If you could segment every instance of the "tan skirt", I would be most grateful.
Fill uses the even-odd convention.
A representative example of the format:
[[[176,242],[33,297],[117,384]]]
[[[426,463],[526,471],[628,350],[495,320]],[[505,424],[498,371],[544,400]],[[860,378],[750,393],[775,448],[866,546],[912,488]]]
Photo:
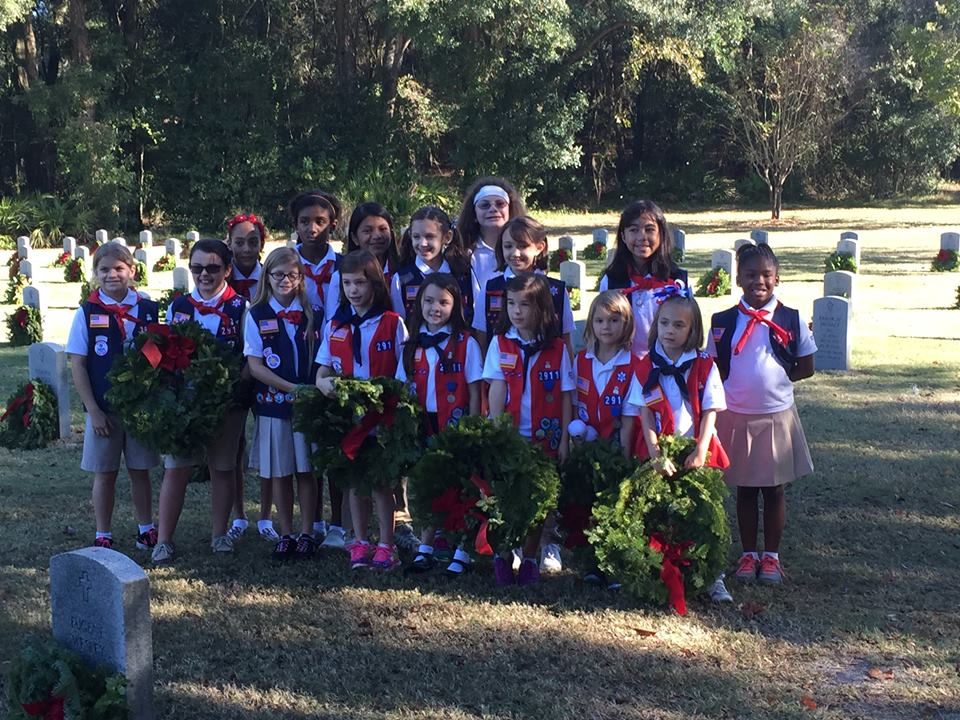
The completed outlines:
[[[725,472],[725,482],[731,486],[762,487],[784,485],[813,472],[812,460],[795,404],[788,409],[775,413],[751,415],[738,413],[728,410],[718,413],[716,424],[718,437],[730,460],[730,466]]]

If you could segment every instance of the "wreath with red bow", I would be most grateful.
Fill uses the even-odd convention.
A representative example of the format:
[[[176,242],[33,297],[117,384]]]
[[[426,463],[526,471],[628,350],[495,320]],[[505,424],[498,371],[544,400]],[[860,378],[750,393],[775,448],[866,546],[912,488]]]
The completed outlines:
[[[233,388],[240,375],[240,359],[195,321],[171,325],[151,324],[137,336],[124,354],[116,359],[109,375],[111,387],[105,396],[113,411],[118,414],[126,430],[156,452],[196,458],[211,441],[232,401]]]
[[[703,297],[717,297],[725,295],[729,293],[731,288],[731,279],[729,274],[723,269],[718,267],[710,270],[703,274],[697,284],[697,295]]]
[[[585,260],[606,260],[608,249],[602,242],[593,242],[585,247],[581,254],[581,258]]]
[[[172,271],[177,265],[177,259],[172,255],[164,254],[155,262],[152,268],[154,272]]]
[[[37,342],[42,342],[43,331],[42,326],[42,320],[39,310],[31,306],[21,306],[7,317],[8,336],[12,346],[28,346]]]
[[[64,267],[64,279],[66,283],[81,282],[84,278],[84,263],[78,258],[70,260]]]
[[[419,521],[446,531],[456,543],[469,542],[480,553],[516,548],[556,505],[559,481],[554,461],[518,433],[511,420],[506,417],[491,420],[469,415],[430,438],[428,450],[407,475],[413,512]]]
[[[50,386],[37,380],[32,380],[22,386],[9,398],[4,412],[0,417],[0,445],[13,449],[41,449],[58,436],[58,407],[56,395]]]
[[[719,470],[703,467],[693,470],[682,469],[684,458],[696,448],[693,439],[662,435],[659,443],[661,456],[671,459],[680,470],[671,477],[663,477],[648,460],[615,487],[599,494],[592,510],[593,527],[586,532],[601,570],[620,581],[625,589],[638,599],[661,604],[669,603],[679,614],[686,614],[686,592],[700,593],[715,580],[726,565],[731,539],[723,502],[727,489]]]
[[[24,274],[20,273],[12,277],[8,286],[4,300],[4,304],[21,305],[23,301],[23,288],[32,283]]]
[[[59,254],[52,264],[52,267],[65,267],[72,258],[71,253],[64,251]]]
[[[954,271],[960,268],[960,256],[956,251],[945,249],[941,249],[932,261],[931,268],[933,271],[940,272]]]

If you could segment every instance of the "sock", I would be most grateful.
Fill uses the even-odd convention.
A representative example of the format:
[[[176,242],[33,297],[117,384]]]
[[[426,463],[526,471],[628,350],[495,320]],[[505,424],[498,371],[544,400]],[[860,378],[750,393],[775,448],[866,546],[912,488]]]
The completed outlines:
[[[420,544],[417,550],[418,554],[425,555],[433,555],[434,549],[432,546],[424,544]]]
[[[108,531],[107,532],[103,532],[97,531],[96,533],[96,537],[97,539],[102,538],[107,538],[112,539],[112,532]]]
[[[139,533],[142,534],[146,533],[150,530],[155,528],[154,523],[151,522],[147,524],[138,524]]]
[[[779,559],[779,553],[777,552],[769,552],[765,551],[763,554],[764,557],[771,557],[776,560],[778,561]]]
[[[471,561],[469,554],[461,548],[457,548],[453,556],[453,560],[463,565],[468,565]]]
[[[266,519],[268,520],[258,520],[257,525],[258,531],[262,531],[266,528],[273,528],[273,524],[272,520]]]
[[[750,552],[744,552],[741,557],[749,556],[753,558],[755,560],[759,561],[759,555],[756,551],[752,551]]]
[[[244,518],[238,518],[233,520],[232,525],[241,529],[245,530],[249,527],[249,522]]]

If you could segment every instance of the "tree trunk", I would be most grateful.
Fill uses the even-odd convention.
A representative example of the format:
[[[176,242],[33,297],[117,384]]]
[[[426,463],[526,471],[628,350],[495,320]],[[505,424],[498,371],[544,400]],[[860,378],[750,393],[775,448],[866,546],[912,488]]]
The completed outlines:
[[[89,38],[86,26],[86,15],[85,0],[70,0],[68,12],[69,21],[70,61],[77,66],[88,64],[90,59],[90,51]]]
[[[783,178],[774,174],[770,186],[770,201],[771,219],[775,220],[779,220],[781,216],[782,202]]]
[[[26,91],[38,84],[39,80],[39,75],[36,38],[32,21],[28,15],[22,22],[16,23],[12,26],[12,33],[14,37],[14,54],[17,67],[17,82],[22,90]]]

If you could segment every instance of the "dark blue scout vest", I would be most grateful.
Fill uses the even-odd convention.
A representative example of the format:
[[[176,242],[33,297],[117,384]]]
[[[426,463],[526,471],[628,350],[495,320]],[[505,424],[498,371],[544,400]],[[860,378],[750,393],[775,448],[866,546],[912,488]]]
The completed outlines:
[[[487,337],[492,337],[496,332],[497,324],[506,307],[506,293],[505,289],[507,278],[501,273],[488,280],[484,300],[484,310],[486,318]],[[566,287],[564,282],[548,276],[543,276],[548,280],[554,308],[557,318],[558,334],[564,335],[563,318],[564,296],[566,292]]]
[[[80,306],[83,310],[88,333],[87,370],[95,400],[101,409],[108,413],[109,405],[105,399],[105,394],[111,385],[106,375],[112,367],[115,357],[123,353],[124,345],[116,316],[93,303],[86,301]],[[135,326],[133,334],[135,336],[144,330],[147,323],[156,323],[158,319],[158,307],[156,302],[141,297],[136,305],[139,322]],[[107,322],[104,326],[104,316]]]
[[[609,274],[605,272],[608,280],[608,289],[612,290],[617,289],[625,289],[631,287],[632,283],[628,274],[625,280],[613,279]],[[669,280],[678,280],[684,283],[684,286],[689,286],[687,271],[676,266],[672,266],[669,275]]]
[[[250,308],[249,312],[256,324],[264,349],[264,363],[273,372],[285,380],[294,384],[314,384],[316,375],[316,369],[309,347],[306,333],[307,319],[305,313],[297,329],[292,343],[284,326],[284,321],[280,320],[268,302]],[[255,398],[254,411],[255,415],[286,419],[292,418],[293,393],[284,393],[256,379],[254,386]],[[323,309],[312,305],[314,324],[312,338],[315,348],[319,343],[319,330],[323,325]],[[279,358],[279,365],[271,367],[270,355]],[[294,372],[296,356],[298,371]]]
[[[235,293],[228,285],[229,290],[234,295],[223,302],[219,309],[224,314],[232,321],[228,324],[221,319],[215,338],[220,342],[224,344],[235,354],[241,354],[243,348],[241,323],[246,304],[245,299],[240,295]],[[172,313],[171,324],[196,319],[196,309],[189,301],[189,295],[181,295],[172,301]]]
[[[771,318],[773,322],[789,332],[791,339],[787,346],[780,345],[767,327],[761,326],[755,327],[753,332],[767,331],[770,338],[770,344],[775,358],[788,375],[796,364],[798,352],[798,341],[800,330],[799,312],[778,302]],[[711,331],[717,352],[715,361],[722,380],[726,380],[729,375],[732,351],[732,340],[736,327],[739,314],[739,305],[713,315],[711,321]]]
[[[405,314],[407,318],[412,314],[417,294],[425,276],[414,261],[400,268],[397,272]],[[466,273],[459,277],[454,275],[460,288],[463,313],[468,327],[472,324],[474,309],[473,286],[471,280],[471,272],[469,268]]]

